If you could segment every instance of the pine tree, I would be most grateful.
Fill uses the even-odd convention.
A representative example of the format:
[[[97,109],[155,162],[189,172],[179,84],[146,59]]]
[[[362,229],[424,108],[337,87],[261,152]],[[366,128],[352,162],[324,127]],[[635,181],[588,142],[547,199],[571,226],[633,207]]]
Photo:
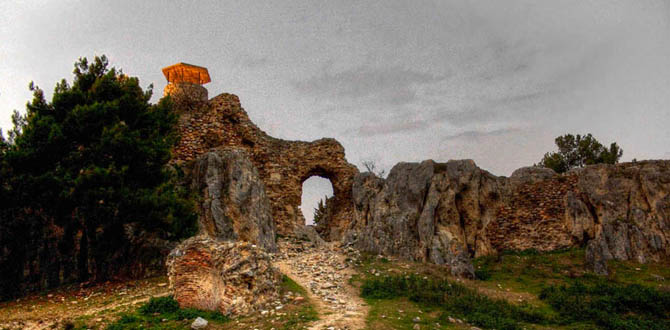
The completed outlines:
[[[578,134],[577,135],[567,134],[556,138],[555,142],[558,148],[558,152],[546,153],[538,165],[552,169],[558,173],[564,173],[571,169],[599,163],[613,164],[617,163],[622,156],[623,150],[618,146],[616,142],[612,143],[609,148],[606,148],[590,134],[582,136]]]
[[[74,79],[71,85],[65,80],[57,84],[50,102],[45,99],[43,91],[31,83],[33,98],[24,117],[16,113],[13,117],[14,124],[7,146],[2,154],[2,169],[0,173],[2,182],[3,212],[0,219],[0,248],[9,246],[14,258],[0,259],[0,272],[21,282],[25,263],[32,258],[43,260],[52,268],[47,282],[58,284],[59,270],[67,274],[75,269],[78,274],[69,274],[78,280],[103,279],[115,273],[122,264],[138,256],[129,255],[128,231],[161,233],[165,238],[174,239],[194,234],[196,224],[193,206],[186,193],[175,184],[177,173],[166,166],[171,156],[171,150],[178,140],[176,128],[177,116],[167,99],[154,105],[149,103],[152,87],[145,91],[139,85],[139,80],[108,66],[107,58],[101,55],[89,63],[85,57],[75,64]],[[34,256],[28,243],[44,239],[45,255]],[[17,237],[25,241],[20,245],[11,241]]]

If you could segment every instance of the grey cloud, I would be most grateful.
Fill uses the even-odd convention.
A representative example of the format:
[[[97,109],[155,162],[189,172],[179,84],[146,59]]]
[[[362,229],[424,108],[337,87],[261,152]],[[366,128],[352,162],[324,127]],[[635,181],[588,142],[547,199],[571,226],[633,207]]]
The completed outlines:
[[[471,105],[466,105],[458,108],[452,107],[438,106],[431,110],[429,119],[425,121],[428,126],[432,126],[434,124],[446,122],[450,124],[462,126],[469,126],[497,121],[504,117],[513,117],[521,120],[528,119],[529,115],[535,114],[540,110],[534,107],[529,107],[527,103],[530,103],[547,95],[551,95],[551,92],[545,91],[541,91],[496,98],[482,98],[478,101],[473,101]]]
[[[299,91],[307,94],[323,96],[335,99],[343,98],[356,99],[362,99],[369,98],[384,104],[397,105],[403,105],[408,104],[416,100],[416,86],[441,81],[443,77],[396,67],[384,68],[377,68],[362,66],[357,68],[335,73],[324,72],[320,75],[301,81],[294,81],[293,86]]]
[[[495,99],[489,101],[488,104],[495,106],[508,106],[517,104],[536,100],[548,95],[557,93],[556,91],[548,90],[542,90],[540,91],[528,92]]]
[[[355,129],[346,130],[346,133],[362,136],[388,135],[398,133],[410,133],[415,131],[428,129],[435,124],[446,122],[450,124],[462,126],[473,126],[497,120],[506,115],[514,114],[514,118],[526,117],[537,110],[533,108],[512,106],[539,98],[549,92],[532,92],[494,99],[488,98],[484,101],[480,101],[480,105],[467,107],[464,111],[453,111],[444,107],[423,110],[433,113],[426,120],[407,120],[406,116],[400,116],[389,122],[363,125]],[[447,139],[470,136],[475,137],[475,131],[469,131],[453,136],[448,136]],[[406,108],[386,108],[384,111],[398,114],[407,112]],[[490,131],[488,135],[508,133],[516,129]]]
[[[251,69],[263,67],[270,63],[270,58],[266,56],[261,56],[249,54],[241,54],[235,58],[235,64],[241,66],[245,68]]]
[[[476,139],[481,137],[494,136],[499,136],[514,132],[520,131],[520,128],[504,128],[502,129],[498,129],[490,131],[480,130],[470,130],[455,134],[445,136],[443,140],[451,140],[464,139],[462,138],[469,139]]]
[[[527,72],[532,69],[532,66],[539,56],[541,56],[547,50],[528,41],[510,41],[501,39],[491,40],[489,45],[482,45],[480,49],[476,49],[476,57],[470,60],[481,64],[484,69],[480,71],[476,70],[471,78],[487,81],[491,81],[510,78]]]
[[[355,134],[359,136],[368,136],[385,135],[399,133],[407,133],[428,128],[431,124],[426,121],[418,120],[417,121],[403,122],[399,122],[386,124],[370,125],[364,125],[359,127],[358,129],[350,130],[347,132]]]

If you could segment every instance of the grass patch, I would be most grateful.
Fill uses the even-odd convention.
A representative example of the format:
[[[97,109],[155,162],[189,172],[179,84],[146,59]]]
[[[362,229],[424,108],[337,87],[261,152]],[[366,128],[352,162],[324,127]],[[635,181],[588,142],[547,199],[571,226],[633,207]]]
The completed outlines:
[[[590,277],[597,278],[592,274],[584,272],[584,249],[573,249],[542,253],[532,249],[521,251],[507,251],[495,256],[489,256],[477,258],[473,261],[476,279],[496,285],[501,284],[505,287],[514,289],[515,291],[528,292],[538,295],[545,286],[567,283],[577,278]]]
[[[421,307],[405,298],[383,299],[373,299],[367,298],[366,301],[370,307],[367,322],[367,329],[412,329],[415,324],[419,324],[422,329],[444,329],[449,325],[440,319],[441,313],[429,308]],[[420,317],[419,323],[414,321],[414,317]],[[436,326],[439,322],[440,326]]]
[[[307,292],[304,288],[287,276],[286,275],[282,275],[282,291],[287,292],[285,291],[290,291],[298,294],[306,298],[307,298]]]
[[[412,325],[410,315],[417,315],[420,310],[433,312],[431,328],[437,323],[451,327],[460,325],[448,322],[449,317],[459,318],[482,328],[501,329],[543,328],[578,329],[670,329],[670,280],[670,268],[667,263],[651,263],[643,265],[631,262],[609,262],[611,275],[605,277],[597,276],[584,270],[584,250],[578,248],[545,253],[533,250],[504,252],[497,256],[479,258],[474,261],[477,281],[457,281],[437,273],[431,267],[411,265],[407,268],[400,264],[386,263],[373,256],[363,256],[359,265],[362,274],[351,278],[350,282],[360,284],[361,294],[371,306],[368,324],[369,328],[384,328],[403,329]],[[401,305],[409,312],[399,314],[393,310]]]
[[[448,323],[448,317],[454,315],[462,318],[475,325],[487,328],[504,329],[521,329],[524,323],[545,324],[549,322],[546,316],[525,305],[514,305],[504,300],[492,299],[465,286],[442,279],[431,279],[414,275],[395,275],[380,277],[369,277],[364,280],[361,287],[361,296],[367,299],[389,299],[406,298],[424,308],[429,309],[437,308],[442,311],[441,316],[442,322]]]
[[[597,284],[604,279],[608,282],[625,285],[638,284],[644,286],[657,288],[663,290],[670,290],[670,263],[666,262],[656,263],[640,264],[630,261],[609,261],[608,266],[611,274],[606,277],[599,276],[585,270],[584,259],[584,249],[577,248],[548,252],[539,252],[535,250],[515,251],[507,251],[495,256],[480,257],[473,260],[476,278],[482,282],[482,286],[494,288],[499,284],[506,288],[510,288],[519,292],[528,292],[538,296],[546,286],[567,285],[578,283]]]
[[[301,286],[286,275],[282,275],[281,293],[289,292],[289,291],[301,296],[305,299],[305,303],[297,306],[291,311],[290,310],[284,318],[283,323],[279,328],[287,330],[300,328],[303,325],[310,322],[318,320],[318,314],[313,305],[309,301],[306,289]]]
[[[670,292],[635,284],[618,284],[609,282],[605,277],[595,284],[579,281],[566,285],[555,285],[544,288],[539,296],[546,306],[534,306],[527,303],[514,304],[502,299],[494,299],[466,286],[443,279],[433,279],[412,275],[393,275],[380,277],[367,277],[362,281],[361,296],[365,298],[374,306],[384,306],[380,301],[387,301],[393,305],[405,299],[422,309],[441,312],[437,320],[446,325],[450,316],[459,317],[476,326],[491,329],[521,329],[531,327],[544,327],[620,329],[670,329]],[[372,322],[380,323],[380,313],[377,309],[371,317]],[[412,318],[398,317],[396,324],[405,324]],[[394,320],[397,315],[391,315]]]
[[[298,309],[295,313],[288,314],[283,323],[281,329],[287,330],[300,328],[303,325],[310,322],[318,320],[318,314],[314,308],[311,304],[307,304]]]
[[[221,324],[228,322],[229,318],[217,312],[205,311],[189,308],[181,309],[176,301],[170,296],[166,297],[152,298],[135,312],[121,314],[120,318],[115,322],[108,325],[106,329],[110,330],[133,329],[181,329],[188,328],[194,318],[201,317],[205,319],[209,322]]]

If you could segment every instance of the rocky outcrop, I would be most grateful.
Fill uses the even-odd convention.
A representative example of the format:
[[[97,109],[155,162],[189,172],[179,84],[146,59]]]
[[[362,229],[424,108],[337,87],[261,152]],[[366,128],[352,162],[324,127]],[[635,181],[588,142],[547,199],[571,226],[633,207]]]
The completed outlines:
[[[220,94],[196,109],[181,109],[179,129],[182,140],[175,150],[175,163],[182,164],[192,161],[212,148],[224,146],[236,147],[246,150],[260,177],[264,184],[278,232],[284,235],[292,235],[297,226],[305,225],[305,220],[300,210],[302,183],[312,176],[320,176],[330,180],[334,190],[333,213],[328,220],[328,224],[320,229],[325,238],[338,239],[341,235],[341,229],[349,222],[352,215],[351,190],[353,178],[358,172],[357,168],[346,161],[344,148],[336,140],[325,138],[310,142],[281,140],[269,136],[255,125],[241,106],[237,96],[230,94]]]
[[[448,265],[454,275],[473,277],[474,271],[469,259],[477,250],[481,254],[489,253],[490,245],[484,236],[478,234],[495,216],[495,205],[500,203],[500,192],[504,187],[504,181],[476,167],[473,161],[458,161],[441,164],[430,160],[419,163],[400,163],[393,168],[385,181],[368,172],[357,176],[352,187],[355,208],[354,222],[346,236],[346,240],[363,250],[380,254],[398,256],[406,259]],[[482,209],[482,205],[491,206]]]
[[[192,178],[192,190],[200,192],[198,212],[198,219],[201,233],[223,240],[239,240],[253,243],[269,251],[276,251],[276,231],[264,185],[260,179],[257,171],[244,149],[228,147],[212,150],[199,157],[195,162],[189,174]]]
[[[606,273],[607,269],[601,266],[604,260],[614,259],[619,260],[632,260],[642,263],[661,260],[670,257],[670,161],[644,161],[615,165],[597,165],[578,170],[571,173],[579,178],[578,187],[583,208],[590,212],[582,218],[589,218],[578,222],[576,228],[585,227],[588,233],[584,235],[594,237],[587,244],[586,259],[599,273]]]
[[[519,169],[509,178],[494,176],[478,167],[470,160],[441,162],[426,161],[419,163],[400,163],[392,169],[387,179],[378,178],[369,172],[355,176],[352,190],[354,217],[346,229],[345,241],[363,250],[380,254],[398,256],[406,259],[448,265],[454,275],[472,276],[473,271],[469,258],[498,253],[505,250],[527,250],[550,251],[578,246],[587,246],[587,264],[600,273],[606,273],[606,261],[612,259],[642,262],[670,257],[670,226],[670,161],[649,161],[611,165],[597,165],[559,175],[548,169],[533,167]]]
[[[226,315],[246,315],[258,310],[279,298],[278,290],[281,279],[280,273],[273,267],[270,256],[261,248],[248,242],[242,242],[222,241],[202,235],[188,239],[180,244],[169,254],[167,262],[170,290],[182,308],[194,308],[206,310],[218,311]]]

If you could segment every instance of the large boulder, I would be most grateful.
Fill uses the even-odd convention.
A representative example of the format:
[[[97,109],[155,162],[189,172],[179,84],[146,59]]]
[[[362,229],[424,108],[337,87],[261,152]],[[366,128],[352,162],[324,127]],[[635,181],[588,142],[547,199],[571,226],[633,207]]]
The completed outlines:
[[[272,265],[271,257],[261,248],[248,242],[223,241],[201,235],[186,240],[172,250],[167,259],[167,264],[170,290],[182,308],[194,308],[206,310],[218,311],[225,315],[247,315],[268,305],[279,298],[278,289],[281,282],[281,275]]]
[[[193,189],[202,193],[199,205],[199,223],[201,232],[215,238],[250,242],[264,248],[268,251],[276,251],[276,231],[265,187],[259,176],[257,169],[249,159],[247,152],[242,149],[229,147],[212,150],[202,155],[195,161],[191,172]]]

